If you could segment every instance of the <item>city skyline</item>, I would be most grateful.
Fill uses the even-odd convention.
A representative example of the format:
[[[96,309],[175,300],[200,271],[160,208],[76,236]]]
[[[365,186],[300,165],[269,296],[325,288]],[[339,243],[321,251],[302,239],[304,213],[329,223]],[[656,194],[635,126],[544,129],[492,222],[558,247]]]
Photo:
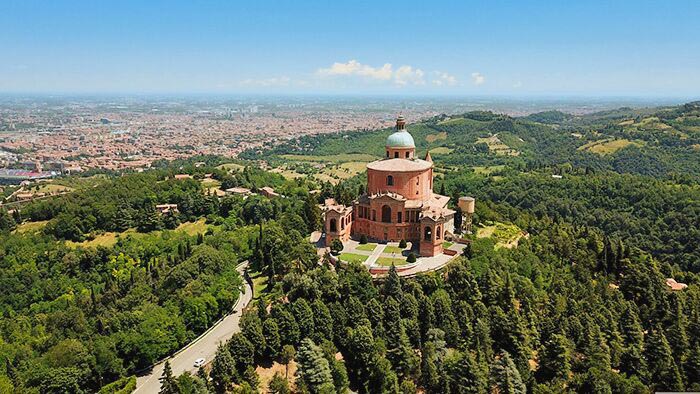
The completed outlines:
[[[483,5],[473,3],[442,2],[429,5],[410,1],[342,4],[320,2],[292,3],[258,2],[250,4],[216,2],[194,5],[177,2],[121,2],[112,4],[69,1],[50,3],[9,1],[0,19],[5,31],[0,41],[5,60],[0,66],[0,93],[163,94],[266,94],[494,96],[674,97],[693,98],[700,87],[700,33],[693,23],[700,15],[700,2],[677,1],[660,8],[655,2],[587,2],[583,4],[536,3]]]

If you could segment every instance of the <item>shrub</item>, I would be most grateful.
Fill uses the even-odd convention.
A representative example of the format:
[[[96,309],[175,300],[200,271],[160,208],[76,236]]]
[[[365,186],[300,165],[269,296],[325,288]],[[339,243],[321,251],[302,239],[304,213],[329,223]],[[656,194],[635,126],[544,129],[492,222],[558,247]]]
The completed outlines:
[[[363,233],[360,237],[359,242],[361,244],[367,244],[368,242],[367,236],[364,234]]]
[[[100,389],[99,394],[128,394],[133,392],[136,388],[136,376],[131,376],[129,377],[125,377],[118,380],[105,386]]]
[[[412,251],[407,257],[407,262],[410,263],[415,263],[416,261],[416,256]]]
[[[330,248],[332,253],[335,255],[337,255],[342,251],[344,247],[342,243],[339,239],[334,239],[331,243],[331,244]]]
[[[407,243],[403,238],[399,243],[399,247],[402,248],[402,249],[407,247]]]

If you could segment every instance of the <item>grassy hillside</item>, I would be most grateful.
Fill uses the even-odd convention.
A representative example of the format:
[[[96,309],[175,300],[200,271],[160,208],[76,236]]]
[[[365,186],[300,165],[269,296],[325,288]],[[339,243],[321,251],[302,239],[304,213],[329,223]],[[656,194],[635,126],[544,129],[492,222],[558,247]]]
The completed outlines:
[[[550,111],[517,118],[480,111],[450,116],[443,115],[407,126],[414,138],[418,155],[422,157],[429,148],[439,165],[450,167],[460,166],[479,167],[505,165],[515,168],[569,167],[630,173],[665,178],[680,177],[699,181],[700,175],[700,102],[675,107],[646,109],[623,108],[579,116]],[[367,162],[373,157],[383,157],[385,139],[394,130],[384,129],[367,132],[342,133],[300,138],[264,151],[246,151],[242,156],[248,159],[264,159],[274,166],[305,161],[332,163],[357,162],[356,157],[363,157],[359,162]]]

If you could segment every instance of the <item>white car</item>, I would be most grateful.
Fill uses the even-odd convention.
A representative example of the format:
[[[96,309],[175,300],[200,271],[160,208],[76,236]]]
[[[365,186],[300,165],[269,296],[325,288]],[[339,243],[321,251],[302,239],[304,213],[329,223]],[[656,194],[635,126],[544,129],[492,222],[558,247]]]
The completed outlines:
[[[197,358],[194,363],[194,367],[198,368],[203,366],[205,363],[205,359],[203,358]]]

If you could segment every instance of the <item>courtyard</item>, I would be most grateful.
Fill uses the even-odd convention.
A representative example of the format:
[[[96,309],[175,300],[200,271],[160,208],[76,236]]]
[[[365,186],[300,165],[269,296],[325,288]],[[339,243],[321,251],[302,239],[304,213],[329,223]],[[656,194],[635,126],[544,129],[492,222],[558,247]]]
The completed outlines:
[[[398,242],[379,243],[375,242],[370,242],[362,244],[352,239],[343,243],[343,249],[337,258],[344,262],[353,263],[360,263],[367,267],[372,274],[382,274],[388,272],[391,265],[395,266],[400,275],[404,276],[431,271],[441,268],[457,255],[461,254],[464,244],[445,242],[442,247],[449,252],[430,257],[420,257],[418,247],[409,242],[405,248],[401,248]],[[408,256],[412,253],[416,256],[416,262],[408,263]]]

